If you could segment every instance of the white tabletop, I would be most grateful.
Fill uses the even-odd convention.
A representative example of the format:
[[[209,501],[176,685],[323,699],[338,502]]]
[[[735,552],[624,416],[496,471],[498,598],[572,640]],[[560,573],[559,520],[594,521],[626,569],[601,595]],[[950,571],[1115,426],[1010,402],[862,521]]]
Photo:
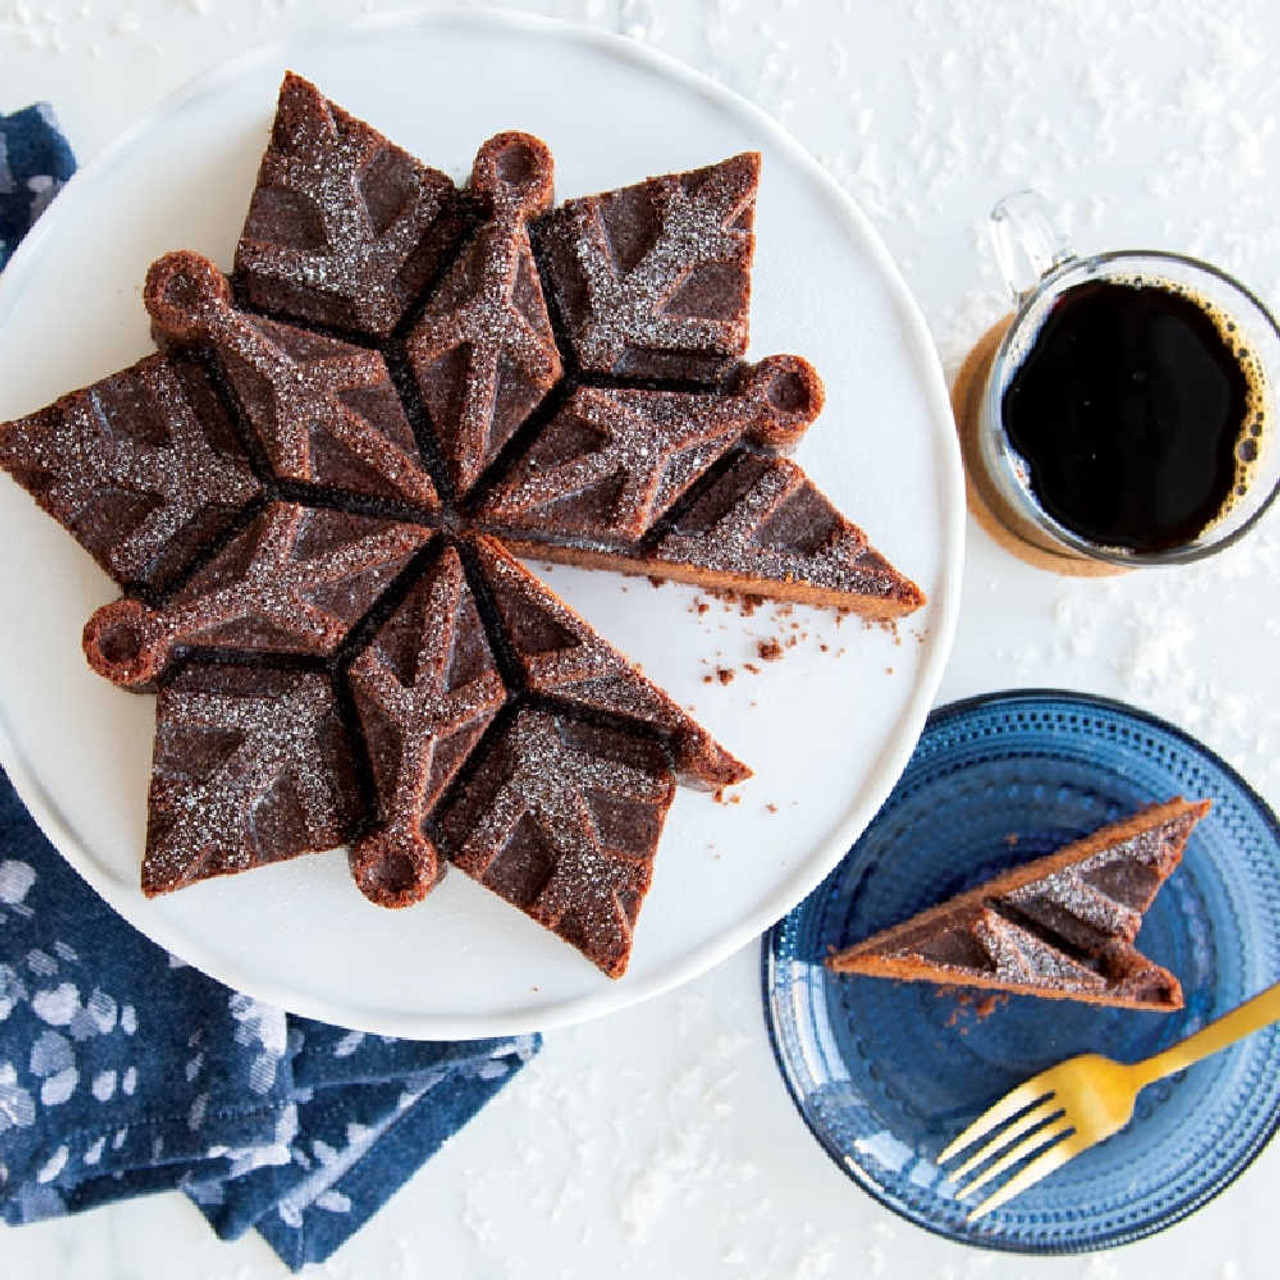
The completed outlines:
[[[1280,95],[1273,64],[1280,51],[1280,8],[1266,0],[1115,3],[1110,0],[843,0],[554,0],[516,7],[587,21],[649,41],[736,88],[782,119],[849,189],[885,239],[927,315],[949,373],[1003,306],[983,228],[988,207],[1007,189],[1034,184],[1054,202],[1078,248],[1155,247],[1191,252],[1222,264],[1280,310]],[[1271,1213],[1280,1193],[1280,1147],[1272,1145],[1232,1188],[1187,1221],[1147,1241],[1089,1258],[1031,1260],[950,1245],[904,1223],[860,1193],[817,1147],[795,1113],[772,1061],[760,1010],[756,945],[680,991],[616,1016],[550,1036],[541,1057],[317,1274],[338,1277],[795,1277],[1145,1277],[1153,1274],[1231,1280],[1275,1275]],[[1233,763],[1273,805],[1280,804],[1280,680],[1272,663],[1279,635],[1280,518],[1273,513],[1246,542],[1202,567],[1099,581],[1066,581],[1021,565],[971,524],[960,628],[939,701],[1012,686],[1065,686],[1123,698],[1184,726]],[[385,6],[348,0],[141,0],[128,4],[32,0],[0,6],[0,111],[52,100],[82,161],[189,76],[248,47],[320,20]],[[178,1276],[257,1280],[284,1270],[256,1235],[224,1245],[182,1196],[168,1195],[0,1233],[0,1275],[35,1280],[170,1280]]]

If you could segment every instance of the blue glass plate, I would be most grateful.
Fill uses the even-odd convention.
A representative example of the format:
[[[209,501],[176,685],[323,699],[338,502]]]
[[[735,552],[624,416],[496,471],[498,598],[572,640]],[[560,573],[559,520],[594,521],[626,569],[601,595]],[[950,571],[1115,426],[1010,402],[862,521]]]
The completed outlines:
[[[1059,1060],[1089,1050],[1132,1061],[1161,1050],[1280,978],[1280,827],[1263,801],[1222,761],[1179,729],[1121,704],[1071,693],[1027,691],[972,699],[935,711],[896,790],[846,858],[815,892],[765,936],[762,961],[765,1010],[779,1066],[802,1116],[823,1147],[860,1186],[903,1217],[952,1239],[991,1248],[1034,1253],[1078,1252],[1126,1243],[1176,1222],[1219,1192],[1255,1157],[1280,1122],[1280,1029],[1273,1027],[1143,1092],[1130,1126],[973,1226],[933,1160],[950,1139],[1007,1089]],[[823,957],[1001,871],[1153,803],[1177,795],[1213,799],[1212,811],[1193,832],[1180,867],[1148,911],[1137,945],[1180,978],[1187,1001],[1183,1011],[1162,1015],[1011,996],[989,1013],[933,986],[829,973]]]

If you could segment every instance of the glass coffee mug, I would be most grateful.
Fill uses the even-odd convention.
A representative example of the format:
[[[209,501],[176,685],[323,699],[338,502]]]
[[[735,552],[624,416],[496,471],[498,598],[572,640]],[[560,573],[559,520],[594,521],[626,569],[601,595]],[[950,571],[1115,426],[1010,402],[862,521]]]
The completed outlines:
[[[1280,491],[1279,417],[1280,331],[1260,300],[1222,271],[1190,257],[1154,251],[1119,251],[1078,258],[1055,228],[1044,201],[1032,191],[1007,196],[993,209],[990,226],[1000,269],[1017,306],[976,399],[976,460],[1011,532],[1049,555],[1121,567],[1184,563],[1205,557],[1237,540],[1255,524]]]

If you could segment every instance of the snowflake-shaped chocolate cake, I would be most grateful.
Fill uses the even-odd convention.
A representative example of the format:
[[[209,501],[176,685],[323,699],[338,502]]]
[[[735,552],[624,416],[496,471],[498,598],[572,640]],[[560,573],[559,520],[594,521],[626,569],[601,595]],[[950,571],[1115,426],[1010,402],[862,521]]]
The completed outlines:
[[[422,164],[288,74],[230,279],[198,254],[173,252],[152,265],[143,296],[161,352],[0,429],[0,461],[123,587],[123,596],[91,617],[83,641],[90,664],[120,687],[159,693],[142,890],[152,896],[210,877],[347,844],[355,883],[374,903],[400,907],[423,897],[450,861],[573,944],[611,976],[622,973],[675,782],[719,789],[750,773],[510,553],[893,617],[916,609],[924,599],[783,455],[817,416],[824,397],[817,374],[795,355],[745,364],[757,154],[552,207],[552,155],[536,137],[505,132],[482,145],[466,188]]]

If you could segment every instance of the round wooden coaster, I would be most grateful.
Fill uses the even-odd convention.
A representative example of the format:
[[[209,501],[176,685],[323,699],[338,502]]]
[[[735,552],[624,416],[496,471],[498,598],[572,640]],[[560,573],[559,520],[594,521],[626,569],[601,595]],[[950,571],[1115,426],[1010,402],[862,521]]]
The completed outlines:
[[[951,399],[965,471],[967,504],[978,523],[996,542],[1021,560],[1038,568],[1073,577],[1105,577],[1129,572],[1124,567],[1086,558],[1046,546],[1044,534],[1008,505],[985,472],[979,455],[978,436],[982,395],[988,371],[997,348],[1013,317],[1011,313],[999,321],[980,339],[965,358],[953,385]]]

